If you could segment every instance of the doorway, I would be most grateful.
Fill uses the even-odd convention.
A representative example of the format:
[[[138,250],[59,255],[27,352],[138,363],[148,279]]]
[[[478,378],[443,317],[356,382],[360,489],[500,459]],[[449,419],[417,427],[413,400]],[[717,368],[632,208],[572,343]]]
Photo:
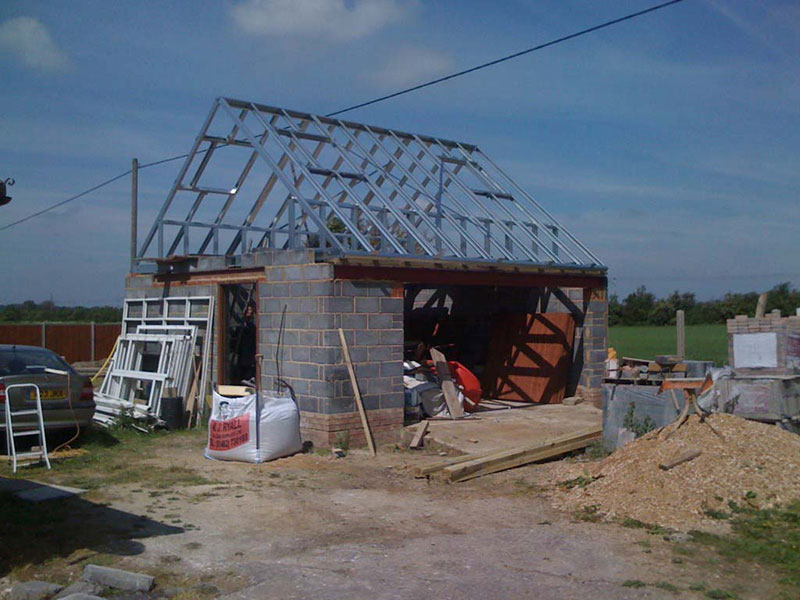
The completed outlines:
[[[222,363],[221,383],[229,385],[255,385],[255,367],[258,348],[258,286],[256,282],[251,283],[222,285],[223,307],[221,335],[222,343],[220,347],[224,352]]]

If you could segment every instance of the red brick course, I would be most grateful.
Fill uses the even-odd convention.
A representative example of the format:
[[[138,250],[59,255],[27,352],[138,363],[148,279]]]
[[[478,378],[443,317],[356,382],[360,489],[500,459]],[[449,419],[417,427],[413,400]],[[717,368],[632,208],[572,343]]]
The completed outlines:
[[[359,413],[355,412],[333,414],[313,413],[301,411],[300,420],[301,433],[304,440],[310,441],[317,447],[329,447],[347,443],[352,447],[365,447],[367,443]],[[370,429],[376,443],[390,443],[398,440],[402,430],[404,417],[402,408],[368,410],[367,417]]]

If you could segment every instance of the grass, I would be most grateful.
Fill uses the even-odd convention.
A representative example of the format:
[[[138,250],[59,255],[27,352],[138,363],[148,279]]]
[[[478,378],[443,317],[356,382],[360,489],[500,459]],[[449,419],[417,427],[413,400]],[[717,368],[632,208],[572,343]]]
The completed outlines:
[[[0,476],[51,481],[66,485],[93,490],[115,484],[135,483],[142,487],[150,489],[162,489],[178,486],[207,484],[212,482],[194,471],[180,466],[157,466],[144,463],[143,459],[157,456],[162,441],[167,437],[198,437],[197,430],[174,432],[155,432],[146,434],[134,430],[122,429],[106,430],[93,427],[80,438],[80,447],[88,452],[58,462],[57,468],[50,472],[41,465],[21,468],[15,476],[7,464],[0,465]]]
[[[649,359],[661,354],[676,354],[676,328],[672,326],[615,326],[609,328],[609,346],[615,348],[619,357],[625,356]],[[686,340],[687,358],[694,360],[712,360],[719,365],[728,363],[727,342],[727,331],[725,325],[688,325],[686,329]]]
[[[729,535],[720,535],[703,532],[692,532],[692,541],[712,547],[724,558],[732,562],[743,560],[770,566],[783,576],[780,582],[795,587],[800,587],[800,501],[796,501],[786,507],[767,509],[758,509],[736,506],[729,519],[732,529]]]
[[[565,489],[571,489],[576,487],[585,488],[597,479],[588,475],[582,475],[584,476],[579,476],[573,479],[563,481],[558,483],[559,486]]]
[[[619,520],[618,523],[624,527],[644,530],[649,534],[654,535],[665,536],[671,533],[673,530],[656,525],[643,522],[632,518],[627,517]]]
[[[574,516],[579,520],[589,522],[598,522],[602,521],[603,517],[602,513],[599,512],[599,506],[595,505],[590,505],[588,506],[584,506],[575,511]]]

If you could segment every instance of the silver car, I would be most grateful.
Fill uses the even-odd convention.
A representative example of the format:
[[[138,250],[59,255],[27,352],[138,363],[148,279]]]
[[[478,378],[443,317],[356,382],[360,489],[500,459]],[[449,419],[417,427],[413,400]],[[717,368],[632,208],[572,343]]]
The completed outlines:
[[[39,387],[46,432],[75,427],[76,421],[82,429],[90,424],[95,408],[92,385],[90,379],[77,373],[65,360],[50,350],[42,347],[0,344],[0,427],[3,431],[0,440],[5,440],[6,417],[5,410],[9,404],[16,411],[36,409],[35,390],[31,387],[6,389],[13,384],[32,383]],[[38,427],[37,417],[33,414],[15,417],[13,423],[14,429],[28,429]],[[69,375],[56,374],[48,371],[65,372]],[[69,397],[67,390],[69,384]]]

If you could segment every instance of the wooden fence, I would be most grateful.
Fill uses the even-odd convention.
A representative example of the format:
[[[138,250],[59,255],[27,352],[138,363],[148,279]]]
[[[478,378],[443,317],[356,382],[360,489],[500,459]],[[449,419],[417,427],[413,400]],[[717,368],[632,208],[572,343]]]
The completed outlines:
[[[0,344],[13,344],[45,347],[64,357],[70,363],[105,359],[111,351],[115,342],[121,331],[121,323],[30,323],[26,324],[0,324]]]

